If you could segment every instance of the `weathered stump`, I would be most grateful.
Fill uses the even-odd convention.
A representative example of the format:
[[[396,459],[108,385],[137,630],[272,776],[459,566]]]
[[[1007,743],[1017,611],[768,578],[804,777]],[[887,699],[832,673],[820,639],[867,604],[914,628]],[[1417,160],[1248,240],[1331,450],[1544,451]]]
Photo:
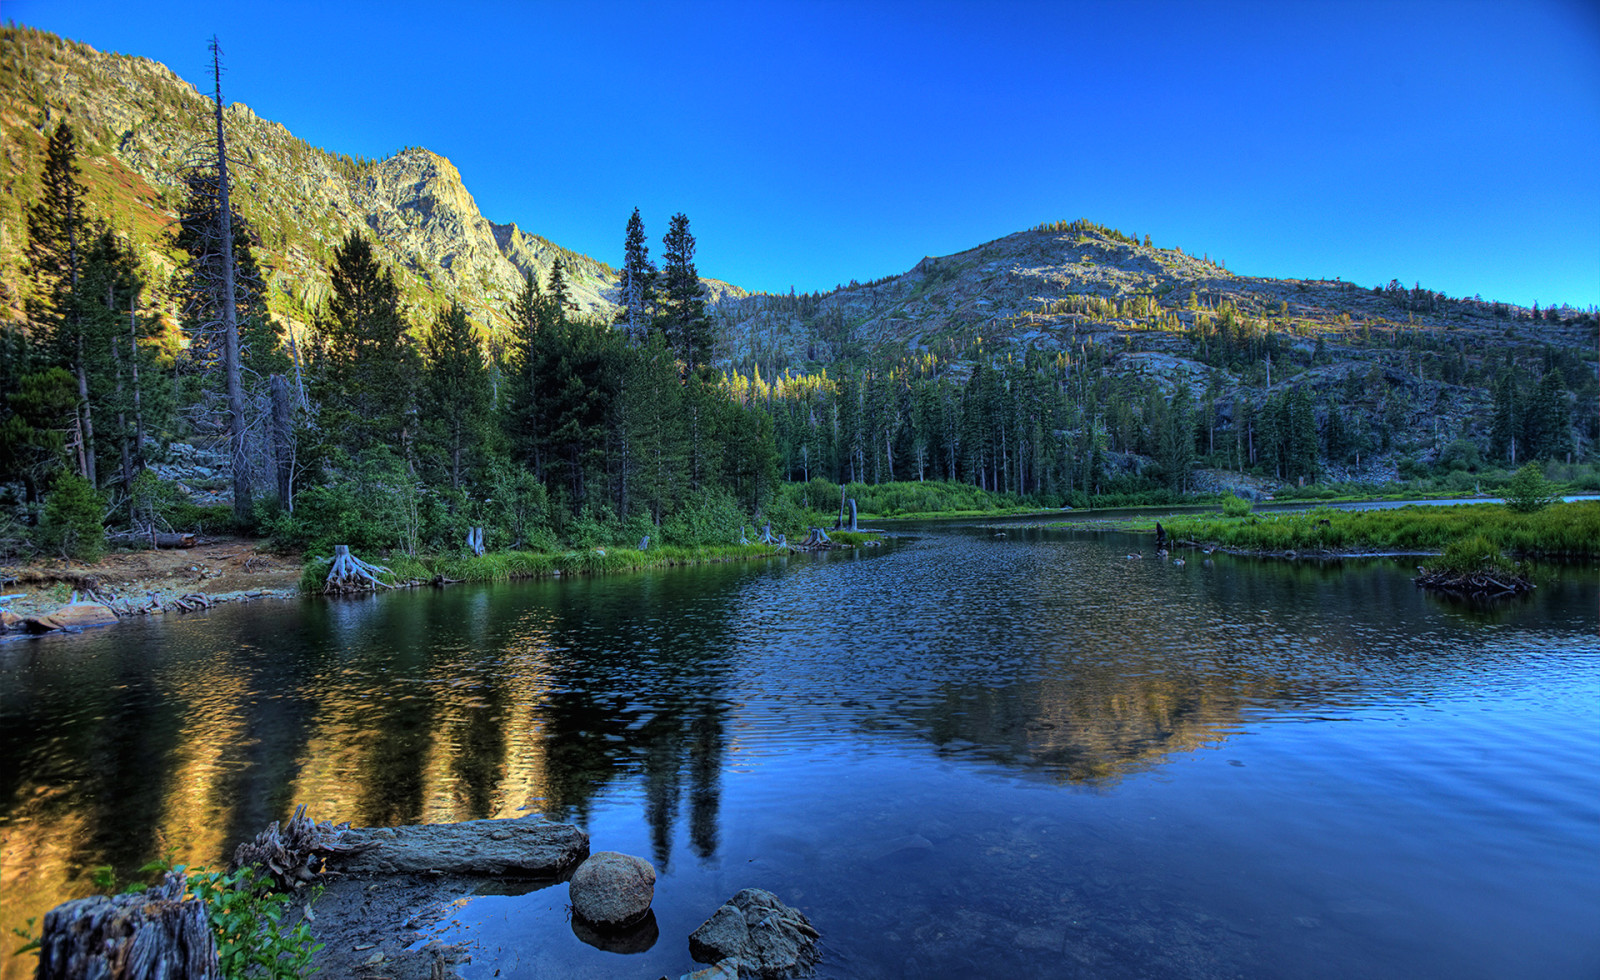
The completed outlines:
[[[162,885],[141,893],[84,898],[61,904],[45,915],[36,977],[42,980],[221,980],[218,954],[203,903],[184,899],[185,879],[181,873],[169,873]]]
[[[346,844],[343,838],[350,824],[319,823],[310,819],[305,804],[297,807],[291,819],[281,826],[276,821],[257,835],[253,841],[241,843],[236,849],[233,858],[233,868],[256,866],[282,891],[298,890],[315,880],[326,858],[353,855],[369,848],[371,844]]]
[[[378,574],[393,574],[387,567],[372,565],[357,558],[351,554],[347,545],[335,545],[333,563],[325,581],[324,592],[329,593],[368,591],[393,587],[378,579]]]

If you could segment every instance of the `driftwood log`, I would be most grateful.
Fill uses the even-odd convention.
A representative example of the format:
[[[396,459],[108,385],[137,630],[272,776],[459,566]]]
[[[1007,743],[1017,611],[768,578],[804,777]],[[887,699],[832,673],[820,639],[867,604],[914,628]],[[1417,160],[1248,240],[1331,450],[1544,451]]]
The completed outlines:
[[[36,977],[40,980],[80,980],[85,977],[108,980],[221,980],[217,948],[202,902],[184,899],[186,881],[182,873],[168,873],[163,884],[142,893],[90,897],[62,903],[45,915]]]
[[[121,532],[107,536],[108,544],[127,547],[149,547],[157,549],[183,549],[195,547],[198,543],[197,535],[186,533],[176,533],[135,531],[136,532]]]
[[[378,579],[379,574],[392,574],[391,569],[366,563],[352,555],[347,545],[335,545],[333,563],[324,584],[324,593],[360,592],[393,587]]]

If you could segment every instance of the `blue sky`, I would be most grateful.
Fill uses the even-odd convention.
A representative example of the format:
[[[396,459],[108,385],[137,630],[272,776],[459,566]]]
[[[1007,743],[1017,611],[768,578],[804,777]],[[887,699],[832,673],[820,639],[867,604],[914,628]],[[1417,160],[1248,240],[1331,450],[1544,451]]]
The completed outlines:
[[[628,214],[640,207],[657,257],[670,214],[687,212],[699,243],[699,271],[753,289],[808,291],[904,271],[926,254],[949,254],[1048,220],[1083,217],[1218,258],[1241,274],[1414,282],[1455,295],[1580,306],[1600,303],[1600,5],[1578,1],[1245,3],[436,3],[6,0],[2,16],[111,50],[158,59],[189,81],[203,81],[213,32],[226,52],[225,94],[326,149],[376,158],[420,144],[454,161],[482,212],[616,265]]]

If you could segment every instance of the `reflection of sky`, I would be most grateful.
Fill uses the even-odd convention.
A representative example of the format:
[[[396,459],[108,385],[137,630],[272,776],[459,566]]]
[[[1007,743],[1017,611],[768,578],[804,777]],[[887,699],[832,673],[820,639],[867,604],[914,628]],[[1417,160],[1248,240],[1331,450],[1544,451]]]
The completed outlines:
[[[1542,585],[1536,599],[1486,614],[1444,604],[1412,588],[1403,565],[1258,563],[1217,556],[1213,566],[1123,560],[1124,541],[1019,530],[1006,539],[956,531],[867,553],[595,579],[404,593],[372,600],[233,607],[182,620],[140,622],[5,650],[0,719],[17,763],[1,830],[6,929],[83,886],[84,870],[107,859],[132,868],[172,845],[181,861],[224,861],[236,841],[305,802],[315,817],[371,822],[441,821],[542,812],[587,823],[601,846],[648,854],[662,867],[665,887],[722,891],[749,864],[774,881],[803,880],[814,897],[836,893],[822,871],[866,848],[906,851],[1037,847],[1033,836],[985,838],[984,821],[1062,827],[1092,811],[1101,841],[1126,838],[1129,807],[1192,809],[1191,822],[1256,874],[1331,902],[1326,884],[1292,885],[1286,867],[1325,877],[1352,862],[1354,892],[1373,885],[1350,849],[1397,831],[1418,836],[1378,850],[1426,878],[1449,849],[1483,852],[1468,880],[1521,865],[1572,892],[1568,874],[1546,874],[1595,840],[1592,744],[1598,698],[1594,589],[1585,575]],[[904,900],[949,916],[939,897],[951,874],[927,871]],[[1146,880],[1094,840],[1083,840],[1110,879]],[[1447,916],[1445,890],[1401,898]],[[1449,814],[1435,844],[1421,831],[1430,808]],[[1495,884],[1477,904],[1490,909],[1509,885]],[[1158,861],[1188,866],[1172,840]],[[1262,903],[1244,890],[1229,898],[1243,911]],[[1061,795],[1051,782],[1076,782],[1092,792]],[[1241,854],[1253,835],[1265,841],[1258,860]]]

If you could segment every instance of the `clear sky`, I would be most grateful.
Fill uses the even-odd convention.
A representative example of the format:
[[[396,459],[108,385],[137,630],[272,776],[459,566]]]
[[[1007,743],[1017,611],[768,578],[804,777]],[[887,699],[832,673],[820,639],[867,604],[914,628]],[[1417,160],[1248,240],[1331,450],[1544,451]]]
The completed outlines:
[[[218,34],[227,58],[223,93],[324,149],[377,158],[419,144],[454,161],[483,213],[618,265],[626,219],[639,206],[656,256],[671,213],[685,211],[698,240],[700,272],[752,289],[808,291],[904,271],[925,255],[949,254],[1048,220],[1082,217],[1222,259],[1237,273],[1389,282],[1521,303],[1600,304],[1600,4],[1589,0],[1507,0],[1440,2],[779,3],[377,2],[98,0],[5,0],[1,16],[110,50],[158,59],[191,82],[205,79],[208,38]]]

